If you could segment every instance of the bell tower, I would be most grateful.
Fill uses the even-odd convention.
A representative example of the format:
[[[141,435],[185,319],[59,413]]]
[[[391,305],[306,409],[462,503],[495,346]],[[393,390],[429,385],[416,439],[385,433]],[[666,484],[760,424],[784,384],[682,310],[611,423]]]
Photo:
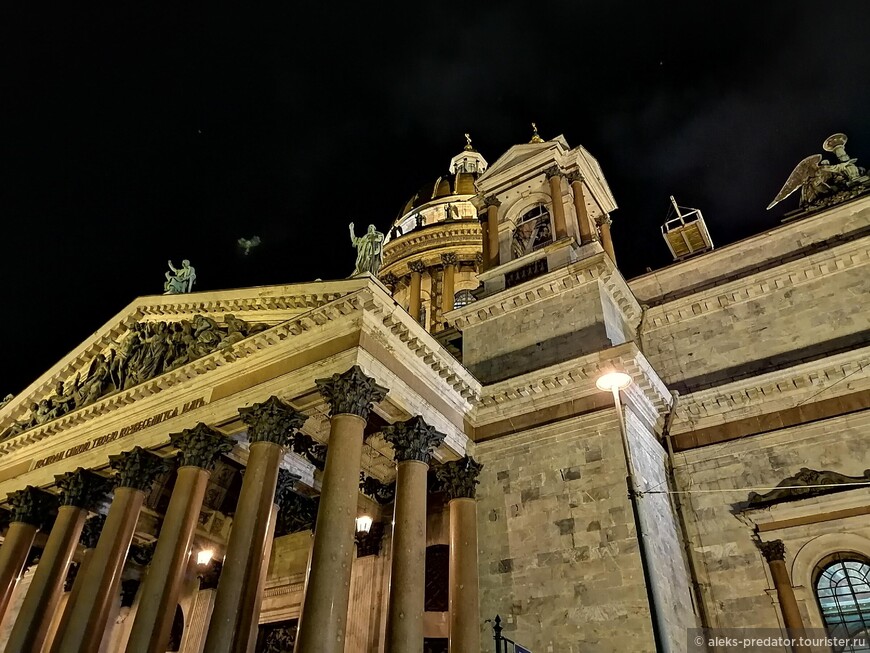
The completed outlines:
[[[542,140],[533,122],[533,134],[530,142],[512,147],[477,179],[476,184],[479,194],[475,201],[484,228],[484,273],[479,276],[485,285],[485,296],[525,280],[603,250],[614,264],[616,262],[610,232],[610,214],[617,206],[596,159],[582,145],[571,149],[563,135],[548,141]]]
[[[456,325],[463,333],[463,362],[483,383],[490,383],[633,340],[641,310],[616,267],[610,231],[610,214],[617,206],[596,159],[582,146],[571,148],[563,136],[544,141],[534,125],[531,141],[512,147],[474,182],[479,194],[472,200],[479,212],[484,246],[482,271],[477,276],[484,286],[474,305],[452,312]]]

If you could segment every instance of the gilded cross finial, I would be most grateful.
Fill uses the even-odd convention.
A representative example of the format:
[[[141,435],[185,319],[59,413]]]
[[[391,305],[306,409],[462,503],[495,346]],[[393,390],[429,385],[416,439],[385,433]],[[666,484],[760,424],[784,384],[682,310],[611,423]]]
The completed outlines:
[[[472,151],[473,149],[472,144],[472,140],[469,133],[465,133],[464,135],[467,142],[464,148],[464,150],[468,151]]]
[[[531,124],[533,131],[532,139],[528,142],[533,143],[543,143],[544,141],[539,135],[537,126],[535,122],[532,122]]]

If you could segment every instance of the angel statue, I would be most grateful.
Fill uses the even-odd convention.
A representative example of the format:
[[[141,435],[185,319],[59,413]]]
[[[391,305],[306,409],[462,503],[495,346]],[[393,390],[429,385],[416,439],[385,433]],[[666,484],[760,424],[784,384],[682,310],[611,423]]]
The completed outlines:
[[[838,163],[832,163],[818,154],[807,157],[797,165],[778,194],[767,208],[768,210],[800,188],[800,209],[824,207],[842,202],[870,190],[870,177],[865,175],[865,170],[856,165],[857,159],[849,157],[844,148],[847,138],[845,134],[837,133],[827,138],[821,147],[826,151],[832,153],[837,157]]]
[[[383,260],[383,252],[384,234],[377,231],[375,225],[369,225],[368,230],[363,236],[355,237],[354,222],[350,222],[349,228],[352,244],[357,249],[356,268],[351,276],[353,277],[368,273],[376,275],[381,267]]]
[[[166,280],[164,284],[164,294],[179,294],[191,292],[196,279],[195,268],[191,265],[189,260],[183,259],[181,269],[175,268],[171,260],[168,261],[168,265],[171,271],[165,273]]]

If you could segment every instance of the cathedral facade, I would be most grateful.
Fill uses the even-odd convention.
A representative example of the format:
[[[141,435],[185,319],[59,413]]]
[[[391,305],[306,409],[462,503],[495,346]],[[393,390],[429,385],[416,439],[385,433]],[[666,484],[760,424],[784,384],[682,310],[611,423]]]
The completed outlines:
[[[628,280],[620,272],[610,227],[616,203],[598,162],[585,148],[536,134],[490,163],[468,143],[439,178],[410,197],[386,234],[379,273],[342,280],[138,298],[26,389],[0,407],[0,497],[6,497],[0,564],[0,644],[7,653],[269,652],[342,653],[715,651],[702,632],[827,633],[843,637],[870,630],[870,310],[870,196],[853,191],[805,209],[764,233]],[[868,650],[852,645],[814,649],[788,644],[777,650]]]

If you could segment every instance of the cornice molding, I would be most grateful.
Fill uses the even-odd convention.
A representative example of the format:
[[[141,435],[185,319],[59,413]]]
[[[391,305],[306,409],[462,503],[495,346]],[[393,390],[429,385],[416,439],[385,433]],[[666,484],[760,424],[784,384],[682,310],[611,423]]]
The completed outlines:
[[[445,317],[449,324],[461,330],[466,327],[475,325],[547,299],[577,286],[600,281],[608,291],[625,318],[627,323],[636,328],[641,316],[641,309],[622,276],[603,252],[599,253],[535,278],[511,288],[500,291],[449,313]]]
[[[647,317],[647,332],[739,304],[759,299],[774,292],[803,285],[845,270],[870,263],[870,253],[865,240],[859,239],[792,261],[718,285],[701,290],[696,293],[672,300],[666,300],[650,308]]]
[[[672,398],[667,388],[635,344],[630,342],[596,353],[580,357],[482,388],[479,400],[468,418],[475,427],[538,409],[602,392],[595,386],[595,382],[604,372],[623,371],[631,376],[634,382],[626,398],[628,402],[644,400],[660,420],[669,410]]]
[[[381,276],[391,272],[399,276],[396,271],[398,264],[403,263],[404,259],[420,255],[431,257],[433,261],[438,260],[441,254],[435,248],[449,248],[466,247],[476,249],[482,248],[482,230],[478,220],[463,220],[451,222],[438,223],[410,232],[391,241],[384,246],[384,263],[380,271]]]
[[[680,396],[672,432],[675,435],[725,422],[763,414],[782,408],[790,408],[807,402],[811,399],[827,399],[853,392],[864,387],[870,387],[870,346],[772,372],[758,375],[712,388]],[[847,376],[851,379],[849,384],[835,385]]]

